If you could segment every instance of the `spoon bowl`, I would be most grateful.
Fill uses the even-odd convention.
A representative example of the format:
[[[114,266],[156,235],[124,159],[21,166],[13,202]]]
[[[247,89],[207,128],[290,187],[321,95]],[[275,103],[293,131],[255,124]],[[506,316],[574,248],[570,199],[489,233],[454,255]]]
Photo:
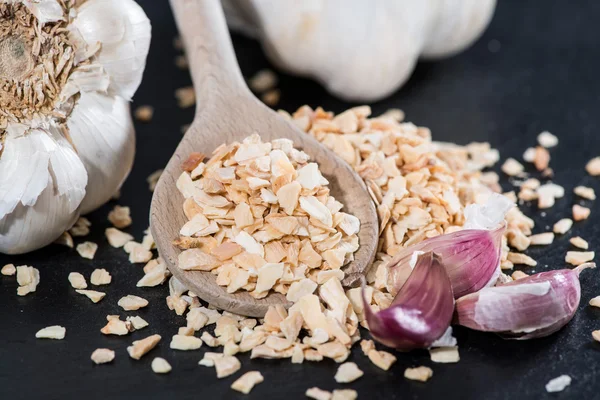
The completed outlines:
[[[262,299],[255,299],[248,292],[227,293],[226,288],[218,285],[214,274],[202,271],[185,271],[177,267],[178,254],[182,251],[171,243],[179,237],[179,231],[187,220],[183,211],[183,197],[176,187],[176,181],[182,172],[181,165],[194,150],[210,155],[214,149],[224,143],[239,141],[257,132],[265,142],[280,138],[292,139],[295,147],[306,152],[330,182],[331,195],[344,204],[344,211],[357,216],[362,224],[358,234],[360,247],[355,254],[355,259],[344,268],[346,276],[342,282],[343,286],[356,286],[374,259],[378,238],[378,226],[375,208],[362,180],[350,166],[314,139],[256,99],[248,89],[238,67],[220,3],[216,0],[170,0],[184,42],[196,93],[197,103],[195,118],[166,167],[155,189],[151,205],[150,220],[151,230],[159,252],[173,275],[202,299],[221,309],[247,316],[263,317],[270,305],[291,305],[282,294],[272,293]]]

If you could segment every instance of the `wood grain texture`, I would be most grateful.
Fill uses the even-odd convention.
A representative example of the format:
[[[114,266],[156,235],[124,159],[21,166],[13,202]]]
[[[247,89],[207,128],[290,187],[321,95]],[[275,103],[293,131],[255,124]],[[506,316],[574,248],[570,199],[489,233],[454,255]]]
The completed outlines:
[[[206,301],[222,309],[247,316],[262,317],[270,305],[282,304],[286,306],[290,305],[282,294],[273,293],[260,300],[255,299],[246,292],[228,294],[225,288],[216,284],[216,277],[209,272],[195,271],[183,271],[177,267],[177,258],[180,250],[171,244],[178,237],[180,228],[186,221],[182,206],[184,199],[175,186],[181,172],[180,166],[191,152],[197,151],[209,154],[221,144],[240,140],[254,133],[259,133],[265,142],[284,137],[293,140],[295,147],[302,149],[319,165],[323,174],[330,182],[331,194],[345,205],[344,210],[358,217],[362,223],[359,235],[360,248],[355,254],[355,260],[345,268],[346,277],[342,283],[347,286],[356,286],[374,258],[378,240],[377,214],[363,182],[350,166],[307,134],[295,127],[259,101],[250,93],[239,70],[219,0],[170,0],[184,42],[196,93],[197,103],[195,118],[166,167],[156,187],[151,204],[150,225],[160,254],[164,259],[173,275]]]

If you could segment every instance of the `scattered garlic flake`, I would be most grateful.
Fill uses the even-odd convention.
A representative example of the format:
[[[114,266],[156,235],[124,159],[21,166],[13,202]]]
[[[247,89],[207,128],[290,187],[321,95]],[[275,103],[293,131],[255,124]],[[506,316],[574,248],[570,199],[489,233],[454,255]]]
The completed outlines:
[[[6,264],[8,265],[4,265],[0,271],[1,274],[5,276],[12,276],[16,274],[16,268],[14,264]]]
[[[87,283],[84,277],[81,273],[75,272],[71,272],[68,277],[68,279],[72,287],[76,289],[83,289],[87,288]]]
[[[433,371],[431,368],[424,366],[412,368],[407,368],[404,373],[404,377],[410,380],[414,380],[422,382],[425,382],[430,379],[433,375]]]
[[[130,263],[145,263],[151,260],[153,256],[152,252],[143,245],[143,244],[132,241],[130,241],[123,247],[125,251],[129,254],[129,259]]]
[[[588,162],[586,166],[586,171],[592,176],[600,176],[600,157],[595,157]]]
[[[565,192],[563,187],[554,183],[546,183],[546,184],[539,186],[536,191],[538,198],[538,208],[543,209],[551,208],[555,203],[555,199],[564,197]]]
[[[114,316],[116,317],[108,319],[107,316],[108,321],[106,325],[100,330],[102,334],[107,335],[114,335],[121,336],[128,335],[133,329],[131,322],[125,321],[120,320],[118,316]]]
[[[154,348],[158,343],[161,339],[161,335],[156,334],[145,338],[141,340],[134,341],[131,346],[127,347],[127,350],[131,358],[138,360],[144,355]]]
[[[134,238],[133,236],[127,233],[123,232],[116,228],[112,227],[105,230],[105,235],[109,243],[113,247],[118,248],[122,247],[127,243],[133,240]]]
[[[136,330],[139,330],[144,328],[148,326],[149,325],[147,321],[146,321],[142,318],[138,316],[128,316],[126,319],[127,322],[131,323],[132,327]]]
[[[115,352],[112,350],[104,348],[98,348],[93,352],[91,356],[91,360],[96,364],[102,364],[109,363],[113,361],[115,357]]]
[[[145,307],[149,304],[147,300],[137,296],[132,295],[128,295],[123,297],[118,301],[118,305],[126,311],[137,310]]]
[[[76,246],[76,250],[79,254],[81,257],[92,260],[93,259],[98,248],[97,244],[93,242],[86,241],[86,242],[81,243]]]
[[[537,136],[537,140],[540,146],[544,147],[545,148],[551,148],[557,146],[559,142],[558,138],[554,135],[547,131],[543,131]]]
[[[589,303],[591,306],[600,308],[600,296],[597,296],[593,298],[589,301]]]
[[[588,200],[595,200],[596,198],[595,192],[593,188],[582,186],[578,186],[574,188],[574,193],[578,196]]]
[[[16,278],[19,285],[17,289],[17,294],[20,296],[24,296],[30,293],[35,292],[40,281],[40,277],[39,270],[33,267],[24,265],[22,266],[16,266]]]
[[[172,369],[171,365],[163,358],[159,357],[155,357],[151,364],[152,371],[158,374],[164,374],[169,373]]]
[[[64,339],[66,332],[66,328],[61,326],[55,325],[56,326],[51,326],[44,328],[40,330],[35,334],[36,338],[61,340]]]
[[[511,275],[512,279],[515,280],[521,279],[529,276],[529,275],[521,271],[514,271]]]
[[[523,173],[524,169],[523,165],[513,158],[508,158],[504,163],[501,168],[502,171],[509,176],[516,176],[522,173]]]
[[[276,87],[278,82],[277,76],[272,70],[268,69],[263,69],[258,71],[255,75],[248,80],[249,87],[253,92],[258,93],[262,93],[272,89]]]
[[[578,236],[579,237],[574,237],[569,240],[572,245],[581,249],[587,250],[589,247],[589,245],[587,241],[582,238]]]
[[[117,205],[108,213],[108,220],[112,223],[114,227],[121,229],[125,228],[131,225],[132,221],[130,214],[130,207],[124,207]]]
[[[84,217],[80,217],[71,228],[69,231],[71,236],[80,237],[87,236],[90,232],[91,223],[88,219]]]
[[[319,400],[331,400],[332,394],[331,392],[323,390],[319,388],[315,387],[311,388],[310,388],[305,392],[305,396],[312,399]]]
[[[180,88],[175,91],[175,96],[177,100],[179,108],[188,108],[194,105],[196,102],[195,92],[192,86]]]
[[[90,299],[93,303],[97,303],[105,297],[106,293],[92,290],[81,290],[79,289],[75,291],[80,294],[84,295]]]
[[[384,351],[378,351],[373,349],[368,352],[368,357],[371,361],[375,365],[380,368],[387,371],[396,361],[396,357],[389,353]]]
[[[90,279],[91,284],[97,286],[110,284],[112,280],[112,278],[110,274],[107,270],[103,269],[95,269],[92,273]]]
[[[566,375],[562,375],[558,377],[551,380],[545,385],[546,391],[550,393],[563,391],[566,387],[570,385],[572,380],[570,376]]]
[[[576,204],[572,206],[573,220],[576,221],[580,221],[584,220],[588,218],[591,212],[590,208],[584,207]]]
[[[554,239],[555,236],[553,232],[544,232],[546,233],[542,233],[529,236],[530,245],[548,245],[553,243]]]
[[[240,361],[234,356],[223,356],[214,360],[214,364],[217,374],[217,378],[220,379],[231,375],[238,371],[241,367]]]
[[[521,253],[508,252],[507,260],[515,264],[521,264],[529,266],[536,266],[537,262],[529,256]]]
[[[264,381],[262,374],[258,371],[249,371],[244,374],[231,384],[231,389],[235,390],[244,394],[249,394],[254,387],[256,385]]]
[[[203,341],[199,338],[192,336],[178,335],[174,335],[170,343],[170,347],[171,349],[187,351],[190,350],[195,350],[199,349],[202,345]]]
[[[60,237],[56,239],[53,243],[56,244],[65,246],[71,248],[75,247],[74,246],[73,238],[69,232],[63,232]]]
[[[157,262],[156,266],[148,271],[136,284],[137,287],[154,287],[164,283],[168,276],[166,265],[164,262]]]
[[[186,56],[184,55],[179,55],[175,57],[175,64],[179,69],[184,70],[189,68],[189,64]]]
[[[535,148],[533,148],[529,147],[531,148],[527,148],[523,154],[523,160],[530,163],[533,163],[535,158]]]
[[[137,107],[134,113],[135,118],[139,121],[144,122],[150,122],[152,119],[154,113],[154,109],[152,106],[148,105],[144,105]]]
[[[260,96],[262,102],[269,106],[273,107],[277,105],[279,102],[281,95],[281,91],[278,89],[274,89],[266,92]]]
[[[568,251],[565,258],[566,262],[571,264],[577,266],[582,264],[593,260],[595,256],[595,252],[593,251],[584,252],[580,251]]]
[[[336,382],[341,383],[349,383],[354,381],[361,377],[364,374],[362,370],[360,370],[356,364],[352,362],[346,362],[339,366],[334,378]]]
[[[358,396],[357,392],[355,390],[351,389],[335,389],[332,394],[331,400],[356,400]]]
[[[146,178],[146,180],[148,184],[149,190],[152,192],[154,192],[157,183],[164,170],[160,169],[155,171]]]
[[[574,221],[568,218],[563,218],[554,224],[553,228],[553,232],[557,234],[564,234],[571,229],[573,222]]]
[[[431,349],[429,350],[430,354],[431,361],[438,363],[457,363],[460,359],[459,353],[458,351],[458,347],[454,346],[455,347],[443,347]]]

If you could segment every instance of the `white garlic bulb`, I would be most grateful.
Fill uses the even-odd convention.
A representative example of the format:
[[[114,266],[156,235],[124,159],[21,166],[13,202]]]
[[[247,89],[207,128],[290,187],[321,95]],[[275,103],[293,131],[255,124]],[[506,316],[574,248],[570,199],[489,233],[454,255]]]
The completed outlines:
[[[454,54],[468,47],[482,32],[488,24],[494,11],[496,0],[374,0],[370,1],[358,0],[250,0],[242,2],[231,0],[223,0],[230,26],[258,37],[271,60],[281,68],[295,74],[312,77],[322,83],[329,91],[345,100],[362,101],[375,101],[388,95],[400,87],[410,77],[418,58],[439,58]]]
[[[0,101],[0,252],[11,254],[27,252],[47,245],[71,227],[80,214],[89,212],[103,204],[117,191],[131,169],[135,148],[135,136],[128,103],[141,81],[150,42],[150,22],[141,8],[132,0],[0,0]]]

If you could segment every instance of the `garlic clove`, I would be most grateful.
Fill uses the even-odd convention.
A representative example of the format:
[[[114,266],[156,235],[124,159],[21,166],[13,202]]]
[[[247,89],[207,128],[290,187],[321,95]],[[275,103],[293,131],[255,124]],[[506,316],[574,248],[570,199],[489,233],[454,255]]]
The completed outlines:
[[[99,93],[91,92],[83,92],[67,122],[71,139],[88,173],[87,193],[81,205],[81,213],[85,214],[97,208],[108,201],[119,188],[128,175],[131,169],[135,152],[135,135],[128,102],[118,97],[112,98]]]
[[[476,293],[472,293],[457,300],[456,305],[456,321],[461,325],[477,330],[497,333],[504,338],[522,340],[547,336],[560,329],[571,320],[580,302],[581,289],[579,279],[580,272],[586,268],[595,268],[595,263],[586,263],[572,270],[565,269],[539,273],[508,283],[493,287],[487,287]]]
[[[26,252],[49,244],[72,225],[77,218],[77,209],[83,199],[87,182],[87,175],[84,167],[71,145],[60,134],[57,127],[50,123],[40,123],[37,129],[27,129],[22,126],[8,126],[7,136],[0,163],[0,247],[0,252],[14,254]]]
[[[402,286],[389,307],[376,313],[373,312],[363,292],[363,301],[366,318],[371,335],[382,344],[399,349],[404,350],[427,347],[443,336],[449,327],[454,309],[454,299],[451,283],[441,258],[432,252],[428,252],[418,257],[416,264],[406,283]]]
[[[411,274],[411,257],[419,252],[434,252],[442,258],[444,265],[452,283],[453,290],[456,298],[472,293],[495,282],[498,276],[501,253],[501,243],[504,226],[493,231],[469,229],[438,236],[404,249],[389,262],[386,286],[389,292],[394,295]]]
[[[102,43],[102,47],[96,59],[106,70],[111,79],[110,92],[122,97],[126,100],[130,100],[140,84],[142,77],[150,44],[151,30],[150,22],[141,7],[132,0],[88,0],[77,9],[77,17],[73,20],[73,25],[88,45],[93,46],[98,42]]]
[[[404,249],[395,256],[387,265],[388,270],[386,286],[389,292],[394,295],[411,274],[411,259],[420,252],[434,252],[441,257],[451,281],[455,299],[494,284],[499,276],[502,238],[505,229],[504,216],[515,204],[502,195],[492,194],[484,205],[474,204],[468,206],[465,211],[466,222],[464,226],[468,229],[434,237]]]
[[[80,214],[70,211],[64,197],[57,195],[50,181],[47,186],[38,197],[36,203],[32,206],[17,205],[13,211],[0,220],[0,253],[9,254],[20,254],[35,250],[51,243],[74,224]]]

